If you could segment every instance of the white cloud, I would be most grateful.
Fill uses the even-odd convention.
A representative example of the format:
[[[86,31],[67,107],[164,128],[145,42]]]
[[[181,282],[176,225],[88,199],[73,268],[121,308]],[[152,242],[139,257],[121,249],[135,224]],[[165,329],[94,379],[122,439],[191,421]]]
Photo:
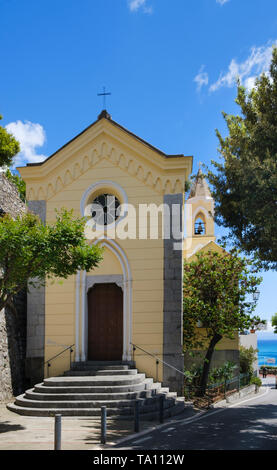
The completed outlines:
[[[269,45],[258,47],[252,47],[250,54],[244,62],[238,63],[236,59],[232,59],[229,65],[227,73],[221,73],[217,81],[210,86],[210,91],[213,92],[222,87],[230,87],[234,86],[238,77],[241,82],[247,89],[249,91],[255,86],[255,79],[263,73],[268,73],[272,57],[272,46],[277,44],[276,41]]]
[[[9,123],[6,128],[9,133],[13,134],[15,138],[19,141],[21,150],[17,155],[14,160],[14,167],[27,164],[25,163],[34,163],[43,161],[47,157],[44,155],[36,153],[36,148],[43,146],[46,140],[46,136],[45,132],[43,128],[40,124],[27,121],[23,122],[19,120],[18,121]]]
[[[147,6],[146,3],[147,0],[128,0],[128,6],[131,12],[135,12],[139,10],[140,9],[145,13],[150,14],[154,11],[153,10],[151,6]]]
[[[216,0],[216,4],[217,2],[218,4],[223,5],[229,1],[230,0]]]
[[[203,86],[207,86],[209,81],[208,73],[203,71],[204,70],[204,66],[202,65],[200,69],[198,74],[195,76],[194,81],[195,82],[197,83],[197,91],[199,91],[200,92]]]

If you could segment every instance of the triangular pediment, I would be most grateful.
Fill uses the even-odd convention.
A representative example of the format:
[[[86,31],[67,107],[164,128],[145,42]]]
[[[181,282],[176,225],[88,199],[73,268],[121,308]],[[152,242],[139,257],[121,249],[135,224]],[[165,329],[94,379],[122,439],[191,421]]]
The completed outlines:
[[[169,193],[182,192],[185,180],[191,172],[192,157],[166,155],[110,119],[102,117],[65,145],[43,162],[38,164],[31,164],[24,167],[18,168],[29,189],[33,191],[32,198],[38,198],[33,193],[38,193],[39,179],[42,184],[40,188],[40,199],[44,195],[46,200],[57,192],[62,190],[63,186],[68,184],[92,167],[101,159],[107,159],[147,185],[151,185],[156,191]]]

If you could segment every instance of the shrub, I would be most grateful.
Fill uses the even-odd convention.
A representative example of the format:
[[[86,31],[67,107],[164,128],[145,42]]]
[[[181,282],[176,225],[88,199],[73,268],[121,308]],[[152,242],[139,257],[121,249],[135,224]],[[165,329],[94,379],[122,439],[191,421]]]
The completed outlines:
[[[258,387],[262,386],[262,382],[260,378],[258,377],[252,377],[250,381],[250,384],[253,384],[257,386]]]
[[[221,366],[222,367],[215,368],[212,370],[209,376],[209,382],[212,383],[225,382],[231,379],[232,379],[234,371],[237,367],[235,363],[228,361]]]
[[[240,346],[240,372],[244,374],[247,373],[251,375],[253,375],[254,370],[253,368],[253,364],[257,359],[257,354],[258,350],[253,348],[252,345],[250,348],[246,348],[242,346]]]

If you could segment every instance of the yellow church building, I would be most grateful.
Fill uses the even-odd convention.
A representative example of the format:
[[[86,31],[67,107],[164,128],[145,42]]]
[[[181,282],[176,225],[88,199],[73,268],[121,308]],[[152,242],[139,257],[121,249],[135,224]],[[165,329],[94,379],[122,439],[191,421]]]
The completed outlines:
[[[182,373],[184,366],[182,316],[183,259],[191,259],[199,249],[216,249],[212,212],[213,201],[207,184],[199,172],[186,204],[184,199],[185,185],[192,170],[192,156],[168,155],[140,138],[111,119],[107,111],[103,110],[96,121],[41,163],[34,163],[18,169],[25,182],[29,208],[48,223],[54,222],[58,209],[73,209],[75,216],[87,216],[88,243],[98,244],[104,248],[103,261],[90,272],[79,272],[68,279],[51,283],[39,289],[28,289],[27,348],[26,371],[32,385],[45,379],[44,386],[54,385],[51,378],[66,374],[73,363],[85,371],[86,365],[106,363],[110,366],[134,364],[139,373],[145,374],[179,395],[183,395],[184,380]],[[90,232],[97,221],[97,207],[101,208],[103,230]],[[222,351],[238,349],[236,345],[223,341],[220,347]],[[109,200],[121,210],[109,215]]]
[[[182,249],[175,250],[173,237],[163,240],[161,236],[164,220],[158,219],[160,235],[153,239],[149,237],[128,239],[104,236],[92,241],[104,247],[104,258],[99,267],[90,272],[80,272],[61,283],[56,282],[38,290],[31,289],[28,295],[27,371],[33,382],[47,374],[45,361],[70,345],[74,345],[74,361],[101,360],[118,360],[129,361],[133,359],[133,345],[137,345],[135,359],[137,368],[150,376],[156,376],[156,361],[148,353],[157,356],[177,369],[183,370],[182,331],[182,274],[183,256]],[[29,208],[47,222],[55,221],[56,209],[73,209],[76,216],[85,215],[86,206],[102,196],[113,195],[120,204],[131,204],[136,210],[135,217],[139,218],[138,206],[153,204],[159,206],[165,203],[170,209],[175,205],[180,205],[183,214],[184,194],[184,185],[192,170],[192,156],[167,155],[113,121],[107,112],[103,111],[95,122],[43,162],[19,168],[19,172],[26,183]],[[182,377],[172,369],[164,367],[159,363],[158,379],[182,394]],[[60,374],[69,367],[67,353],[51,363],[51,375]],[[118,318],[103,327],[100,320],[111,307],[108,302],[110,298],[116,306]],[[124,223],[124,217],[120,217],[113,224]]]

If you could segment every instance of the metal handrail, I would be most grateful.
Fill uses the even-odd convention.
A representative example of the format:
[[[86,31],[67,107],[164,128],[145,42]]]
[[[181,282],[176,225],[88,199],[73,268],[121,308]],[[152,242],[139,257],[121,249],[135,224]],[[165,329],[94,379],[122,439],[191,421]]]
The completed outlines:
[[[139,346],[132,343],[130,343],[133,347],[133,352],[137,349],[141,350],[142,351],[156,359],[156,361],[160,362],[170,368],[181,374],[185,377],[185,376],[184,372],[183,372],[171,365],[164,361],[148,351],[147,351]]]
[[[62,354],[68,350],[70,350],[70,369],[71,367],[71,355],[73,351],[73,349],[72,348],[76,345],[74,344],[71,345],[67,347],[59,353],[51,358],[44,362],[44,365],[48,364],[47,365],[47,374],[49,377],[49,369],[51,366],[51,362],[61,355]]]
[[[169,364],[153,354],[137,345],[131,342],[130,343],[133,347],[133,354],[135,350],[138,349],[142,351],[148,355],[154,358],[156,361],[157,367],[160,362],[166,366],[170,368],[183,375],[184,378],[186,378],[186,374],[173,366]],[[199,386],[193,385],[189,385],[188,388],[188,399],[190,399],[190,389],[193,390],[191,389],[197,390],[202,388]],[[158,382],[158,367],[156,370],[156,379]],[[133,360],[134,358],[134,353],[133,355]]]

